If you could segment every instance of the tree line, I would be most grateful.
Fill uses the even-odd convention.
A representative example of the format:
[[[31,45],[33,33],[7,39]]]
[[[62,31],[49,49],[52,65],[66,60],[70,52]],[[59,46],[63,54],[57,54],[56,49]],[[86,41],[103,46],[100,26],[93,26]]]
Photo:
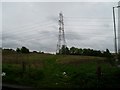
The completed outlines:
[[[109,50],[109,49],[104,50],[106,51],[95,50],[91,49],[87,48],[89,49],[83,48],[85,49],[73,47],[69,48],[63,45],[61,49],[60,48],[59,53],[56,54],[60,54],[73,55],[77,55],[90,56],[94,56],[107,57],[112,57],[112,55]]]
[[[12,53],[17,53],[15,52],[20,53],[26,53],[24,54],[33,53],[41,53],[41,54],[45,53],[40,51],[38,52],[39,51],[34,51],[30,52],[30,50],[24,46],[20,47],[22,48],[16,48],[16,50],[10,49],[2,49],[2,52],[7,52],[5,53],[9,52],[7,53],[11,52]]]
[[[111,57],[114,56],[110,53],[109,49],[104,50],[106,51],[95,50],[88,48],[89,49],[83,48],[85,49],[73,47],[69,48],[63,45],[61,49],[58,51],[60,52],[55,54],[59,55],[57,54],[66,55],[76,55],[89,56],[94,56],[107,57]],[[31,53],[30,50],[27,48],[23,46],[23,47],[15,49],[17,50],[9,49],[4,49],[2,50],[12,52],[23,53]],[[32,53],[42,53],[43,55],[44,52],[39,51],[41,52],[33,51]]]

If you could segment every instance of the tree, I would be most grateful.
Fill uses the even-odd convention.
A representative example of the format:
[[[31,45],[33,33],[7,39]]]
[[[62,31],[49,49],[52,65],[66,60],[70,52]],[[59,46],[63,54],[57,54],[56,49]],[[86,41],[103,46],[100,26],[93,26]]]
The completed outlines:
[[[76,54],[75,53],[76,48],[75,47],[71,47],[70,50],[70,54],[72,55]]]
[[[83,49],[83,55],[87,55],[87,49]]]
[[[33,53],[39,53],[37,51],[33,51]]]
[[[107,48],[106,51],[107,53],[111,53],[110,52]]]
[[[23,46],[21,49],[21,53],[29,53],[29,49],[27,49],[27,48]]]
[[[106,51],[103,52],[103,56],[107,57],[111,57],[112,56],[109,50],[107,48]]]
[[[70,51],[69,53],[69,48],[67,46],[63,45],[62,46],[62,47],[59,52],[59,53],[56,54],[64,54],[69,55]]]
[[[66,49],[66,54],[69,55],[69,48],[67,46],[66,48],[65,51]]]
[[[66,54],[66,46],[64,45],[62,45],[62,48],[60,50],[60,54]]]
[[[20,53],[22,51],[20,50],[22,49],[18,48],[17,47],[16,52]]]
[[[83,51],[80,47],[79,51],[79,55],[82,55],[83,53]]]

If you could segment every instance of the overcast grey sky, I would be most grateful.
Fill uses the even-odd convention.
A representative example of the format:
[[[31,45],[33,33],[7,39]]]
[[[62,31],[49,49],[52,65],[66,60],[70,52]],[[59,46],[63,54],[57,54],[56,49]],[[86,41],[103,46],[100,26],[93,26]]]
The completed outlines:
[[[25,46],[29,48],[31,50],[35,50],[49,52],[55,52],[56,50],[58,38],[58,25],[59,13],[61,10],[64,16],[64,23],[67,46],[69,47],[73,46],[81,48],[90,48],[104,50],[107,48],[112,51],[114,51],[114,41],[113,26],[112,11],[112,7],[117,5],[117,3],[113,2],[62,2],[43,2],[14,2],[3,2],[2,5],[2,22],[3,26],[2,37],[2,47],[5,48],[15,48]]]

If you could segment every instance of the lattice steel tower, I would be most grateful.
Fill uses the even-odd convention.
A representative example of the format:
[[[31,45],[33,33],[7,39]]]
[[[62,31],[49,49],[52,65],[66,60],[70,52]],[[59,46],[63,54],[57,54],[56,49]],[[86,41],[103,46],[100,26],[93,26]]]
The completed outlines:
[[[63,15],[62,12],[59,13],[59,21],[58,22],[59,22],[59,35],[58,36],[57,50],[56,50],[56,53],[62,54],[62,51],[61,51],[62,46],[64,46],[64,49],[66,48],[66,41],[65,42],[64,21],[63,21]],[[64,50],[65,51],[65,50]]]

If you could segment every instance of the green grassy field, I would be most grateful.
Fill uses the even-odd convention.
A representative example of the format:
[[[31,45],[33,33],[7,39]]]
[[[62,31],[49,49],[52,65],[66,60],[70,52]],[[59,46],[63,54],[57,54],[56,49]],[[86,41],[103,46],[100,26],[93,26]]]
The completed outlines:
[[[57,55],[41,54],[33,53],[27,54],[7,53],[3,53],[2,58],[3,63],[2,66],[3,72],[6,72],[6,76],[3,77],[3,83],[9,83],[23,85],[36,87],[41,88],[87,88],[96,87],[94,88],[102,87],[106,87],[110,88],[119,87],[120,89],[120,68],[117,67],[109,63],[109,59],[100,57],[88,56],[82,56],[62,55]],[[98,67],[101,67],[101,73],[102,73],[99,77],[99,74],[96,74]]]

